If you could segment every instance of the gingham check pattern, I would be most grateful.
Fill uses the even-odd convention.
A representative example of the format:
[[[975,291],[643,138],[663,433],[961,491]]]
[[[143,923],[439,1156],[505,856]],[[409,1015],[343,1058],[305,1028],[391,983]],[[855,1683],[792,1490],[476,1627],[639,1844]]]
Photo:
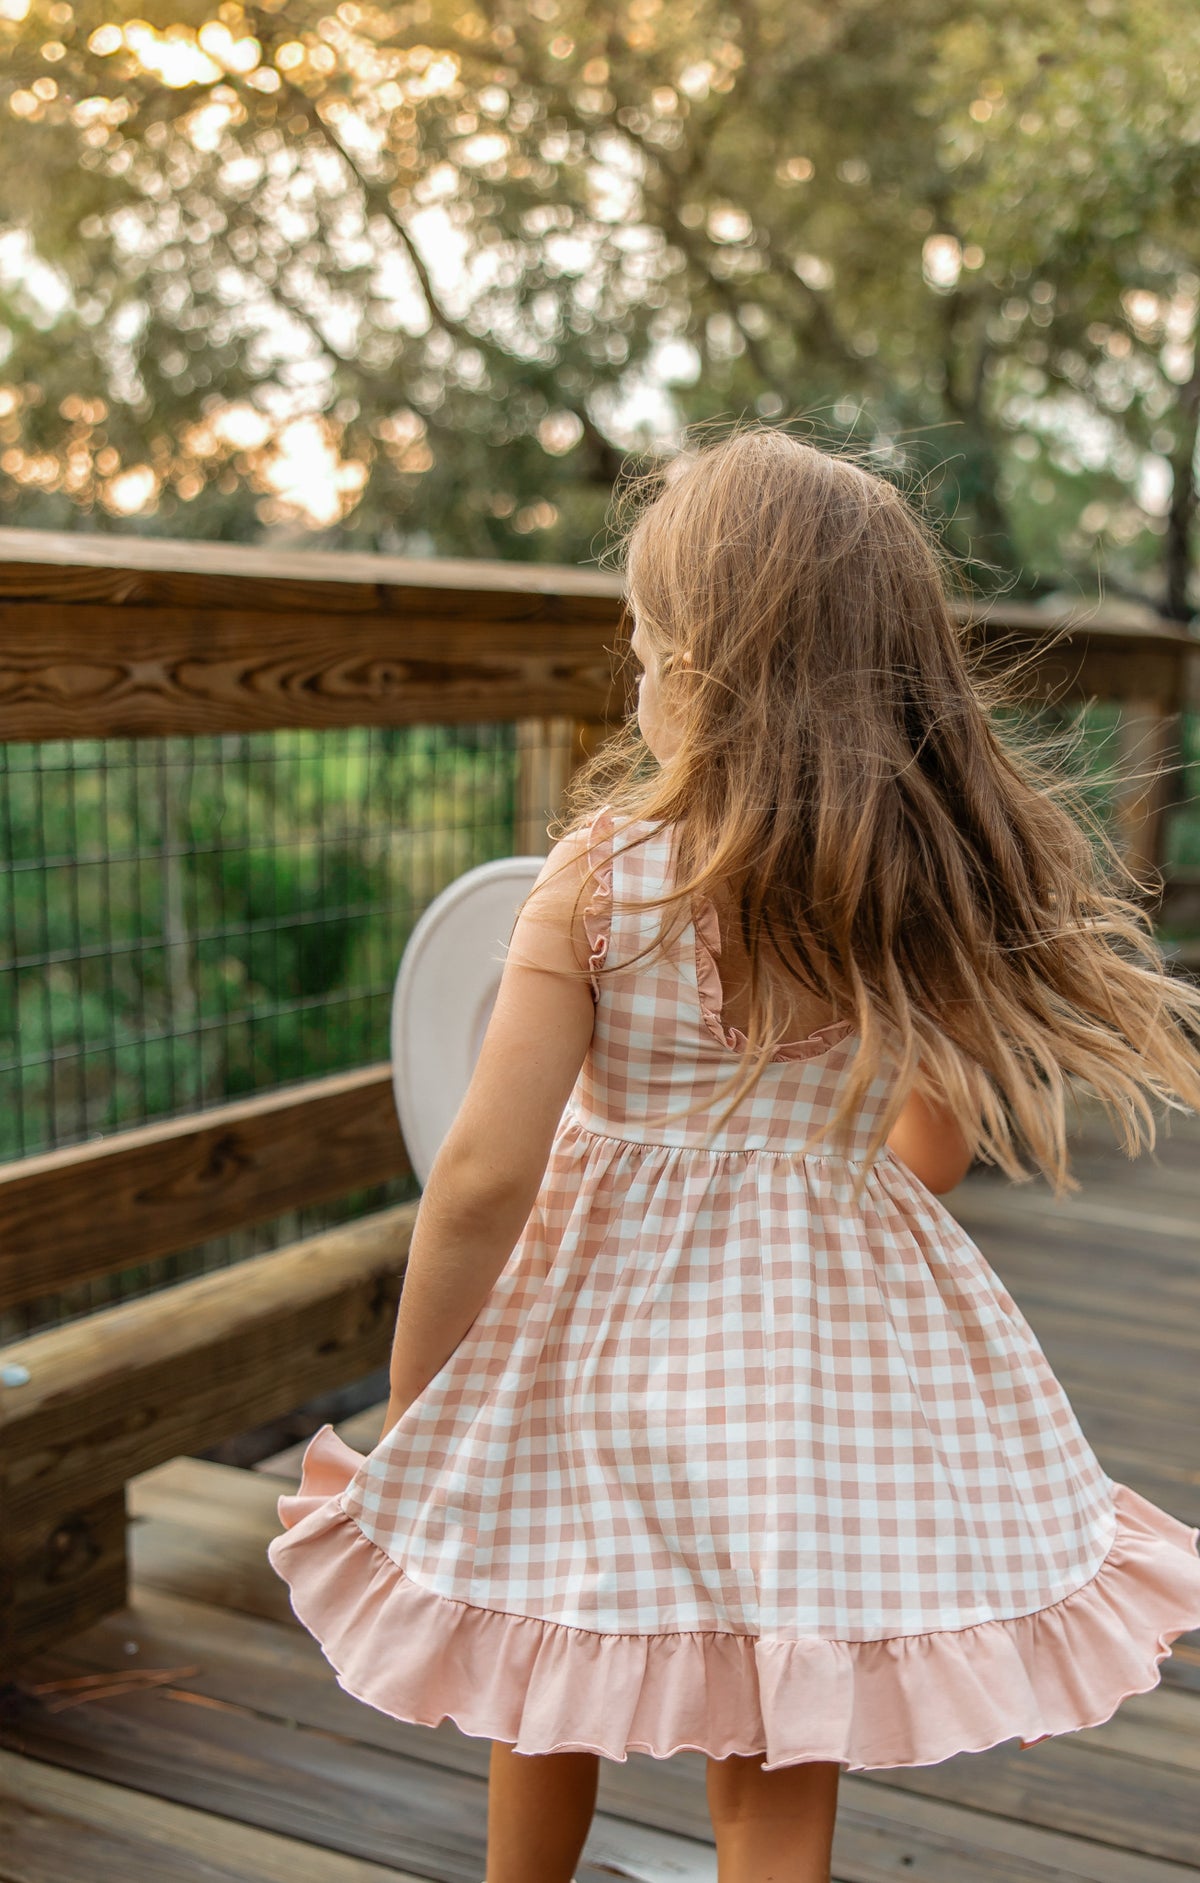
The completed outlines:
[[[978,1249],[946,1209],[889,1151],[877,1163],[861,1206],[850,1203],[850,1174],[890,1088],[885,1073],[872,1084],[849,1159],[824,1148],[796,1153],[807,1131],[830,1117],[856,1043],[853,1034],[770,1064],[757,1091],[710,1142],[703,1114],[655,1130],[643,1123],[656,1109],[710,1092],[736,1057],[702,1019],[698,992],[705,964],[693,923],[655,960],[598,980],[594,1041],[557,1133],[543,1185],[519,1242],[467,1337],[365,1463],[339,1500],[347,1514],[425,1589],[466,1604],[605,1633],[646,1636],[707,1629],[784,1640],[813,1635],[850,1642],[952,1629],[1025,1615],[1056,1602],[1092,1578],[1115,1538],[1113,1492],[1030,1328]],[[606,808],[591,831],[608,871],[591,910],[594,958],[620,964],[653,933],[659,916],[621,906],[669,879],[670,834],[628,824],[615,834]]]

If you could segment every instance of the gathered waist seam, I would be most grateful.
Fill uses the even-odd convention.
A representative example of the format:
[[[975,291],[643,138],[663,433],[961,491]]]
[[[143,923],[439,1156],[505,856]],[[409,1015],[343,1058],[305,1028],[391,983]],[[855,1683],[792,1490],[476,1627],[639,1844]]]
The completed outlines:
[[[637,1149],[661,1149],[708,1156],[783,1157],[793,1160],[835,1162],[849,1166],[860,1166],[867,1162],[866,1157],[851,1157],[835,1151],[809,1151],[805,1152],[767,1147],[732,1147],[725,1149],[703,1145],[677,1145],[657,1140],[631,1140],[614,1133],[601,1131],[585,1123],[578,1114],[568,1110],[564,1114],[564,1119],[575,1125],[578,1130],[594,1138],[625,1145]],[[884,1144],[874,1161],[892,1158],[889,1148]]]

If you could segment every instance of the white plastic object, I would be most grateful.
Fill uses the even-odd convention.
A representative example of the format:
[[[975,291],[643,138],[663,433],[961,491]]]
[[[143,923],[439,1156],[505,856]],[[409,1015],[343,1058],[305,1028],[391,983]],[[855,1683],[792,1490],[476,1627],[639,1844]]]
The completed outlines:
[[[390,1037],[394,1095],[401,1130],[412,1167],[423,1189],[437,1152],[465,1096],[498,991],[506,952],[520,905],[532,889],[546,859],[540,856],[517,856],[486,863],[463,873],[443,889],[420,916],[404,949],[393,990]]]

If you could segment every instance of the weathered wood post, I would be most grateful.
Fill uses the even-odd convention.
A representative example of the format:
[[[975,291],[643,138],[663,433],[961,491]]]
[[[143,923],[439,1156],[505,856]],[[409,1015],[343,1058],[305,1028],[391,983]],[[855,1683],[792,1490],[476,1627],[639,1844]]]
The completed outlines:
[[[517,776],[517,802],[514,837],[516,853],[524,855],[546,855],[551,847],[547,829],[549,821],[560,813],[566,788],[572,773],[588,759],[612,728],[607,721],[587,719],[558,718],[542,720],[523,720],[516,723],[518,763]]]
[[[548,821],[559,813],[566,784],[576,761],[574,752],[576,722],[567,716],[544,719],[528,719],[516,721],[517,785],[514,837],[515,853],[527,856],[547,854],[551,846],[547,830]]]
[[[1116,743],[1116,765],[1122,776],[1115,795],[1116,842],[1126,863],[1139,877],[1162,870],[1166,858],[1167,813],[1177,800],[1183,769],[1181,703],[1136,697],[1119,704]],[[1156,907],[1160,899],[1156,893],[1150,900]]]

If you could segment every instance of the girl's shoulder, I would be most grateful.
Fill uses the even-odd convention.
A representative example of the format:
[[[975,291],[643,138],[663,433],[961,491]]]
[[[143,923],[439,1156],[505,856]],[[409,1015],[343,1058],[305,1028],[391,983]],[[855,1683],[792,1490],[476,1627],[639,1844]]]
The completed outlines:
[[[658,875],[665,872],[669,849],[670,827],[615,810],[613,806],[604,803],[582,824],[579,842],[586,858],[592,887],[581,914],[593,969],[603,961],[617,933],[625,934],[628,924],[645,917],[641,899],[658,891]]]
[[[596,809],[581,827],[590,850],[622,850],[640,845],[658,835],[667,836],[667,826],[617,810],[611,804],[603,804]]]

